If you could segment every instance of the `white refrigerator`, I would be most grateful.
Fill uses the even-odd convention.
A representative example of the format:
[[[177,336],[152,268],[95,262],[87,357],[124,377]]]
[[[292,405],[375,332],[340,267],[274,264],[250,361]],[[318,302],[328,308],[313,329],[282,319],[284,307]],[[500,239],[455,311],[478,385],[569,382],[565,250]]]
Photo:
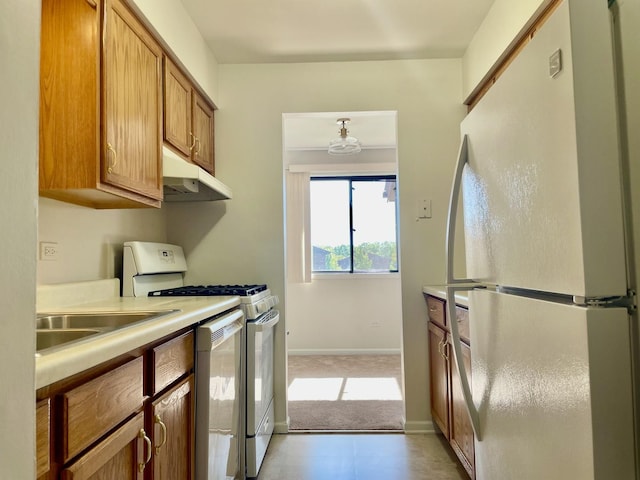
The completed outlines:
[[[628,250],[626,242],[610,20],[606,1],[564,0],[461,124],[462,142],[451,198],[447,242],[448,305],[454,309],[454,292],[470,288],[471,382],[466,384],[456,322],[451,322],[455,357],[475,434],[476,478],[480,480],[633,480],[637,478],[637,421],[634,402],[637,374],[633,368],[635,340],[629,329],[637,319],[628,280]],[[460,198],[463,215],[467,279],[453,278],[455,227]]]

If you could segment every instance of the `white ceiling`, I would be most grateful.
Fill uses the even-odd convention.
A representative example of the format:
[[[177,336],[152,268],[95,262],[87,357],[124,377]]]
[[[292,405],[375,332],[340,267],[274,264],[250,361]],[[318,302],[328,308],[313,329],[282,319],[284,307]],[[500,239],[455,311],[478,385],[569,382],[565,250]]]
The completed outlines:
[[[389,60],[402,59],[461,57],[494,0],[225,0],[181,0],[220,64]],[[396,144],[396,115],[365,112],[337,112],[333,113],[301,114],[288,117],[284,123],[284,149],[289,150],[317,150],[327,148],[330,140],[338,135],[337,117],[351,117],[350,133],[363,143],[363,151],[373,148],[394,148]]]
[[[494,0],[210,0],[182,0],[183,4],[212,50],[219,63],[263,63],[335,61],[386,60],[405,58],[428,58],[461,57]]]

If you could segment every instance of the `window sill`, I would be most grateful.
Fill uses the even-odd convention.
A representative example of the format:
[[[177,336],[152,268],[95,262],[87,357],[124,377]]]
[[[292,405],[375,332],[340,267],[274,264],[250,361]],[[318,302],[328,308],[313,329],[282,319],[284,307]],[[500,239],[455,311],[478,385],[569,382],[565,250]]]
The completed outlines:
[[[312,280],[346,280],[357,279],[361,280],[366,279],[400,279],[400,272],[380,273],[360,273],[336,272],[334,273],[312,273]]]

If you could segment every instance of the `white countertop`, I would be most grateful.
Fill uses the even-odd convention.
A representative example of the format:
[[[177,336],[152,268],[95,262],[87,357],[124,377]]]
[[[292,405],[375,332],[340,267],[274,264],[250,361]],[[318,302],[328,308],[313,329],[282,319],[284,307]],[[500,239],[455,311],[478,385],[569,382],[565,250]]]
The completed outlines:
[[[431,295],[441,299],[446,300],[446,286],[442,285],[427,285],[423,287],[423,293]],[[455,293],[455,303],[459,305],[464,306],[468,308],[468,296],[465,291]]]
[[[178,310],[178,311],[77,341],[64,348],[36,354],[36,389],[43,387],[92,367],[206,319],[224,312],[240,304],[240,298],[236,296],[202,297],[121,297],[113,295],[114,290],[111,284],[107,284],[107,288],[98,288],[102,294],[93,295],[82,289],[85,283],[72,285],[75,293],[69,297],[70,290],[61,288],[63,286],[48,286],[38,293],[38,313],[83,312],[110,312],[160,310]],[[75,297],[75,304],[69,299]],[[56,297],[60,300],[57,304]]]

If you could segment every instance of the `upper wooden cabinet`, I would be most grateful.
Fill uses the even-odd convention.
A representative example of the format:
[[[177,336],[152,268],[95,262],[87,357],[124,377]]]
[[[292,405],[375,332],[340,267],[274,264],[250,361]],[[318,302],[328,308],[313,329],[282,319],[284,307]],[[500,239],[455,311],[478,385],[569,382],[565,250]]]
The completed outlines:
[[[39,173],[40,195],[96,208],[121,208],[147,206],[159,207],[162,199],[162,50],[159,45],[121,0],[42,0],[40,107],[40,169]]]
[[[186,159],[198,165],[213,175],[215,166],[214,157],[214,107],[202,96],[183,72],[165,55],[164,66],[164,140]]]

